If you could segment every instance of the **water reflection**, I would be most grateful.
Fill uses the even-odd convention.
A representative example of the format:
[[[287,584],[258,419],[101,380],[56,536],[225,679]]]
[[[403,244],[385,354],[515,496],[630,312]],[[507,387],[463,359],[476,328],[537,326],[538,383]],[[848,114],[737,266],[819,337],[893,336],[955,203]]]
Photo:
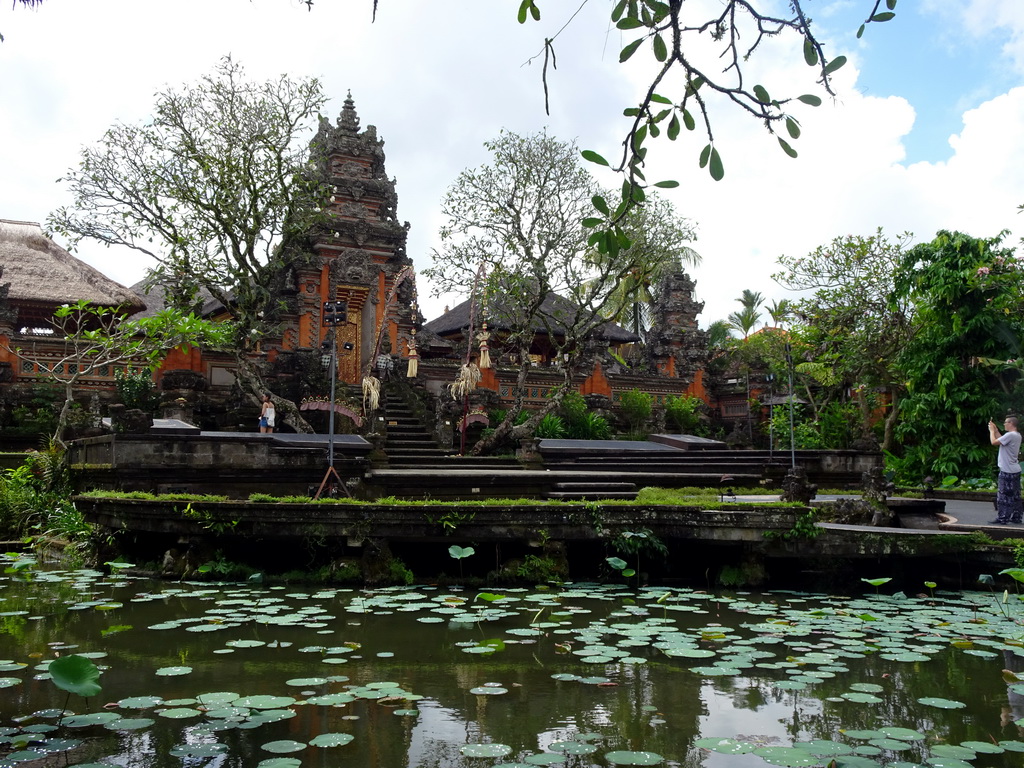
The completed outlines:
[[[361,592],[341,589],[162,583],[86,571],[37,573],[29,582],[5,575],[0,591],[0,765],[13,764],[26,749],[64,751],[69,764],[98,762],[126,766],[329,766],[338,765],[465,768],[515,763],[606,767],[608,754],[653,755],[654,764],[711,768],[795,764],[868,766],[970,758],[977,767],[1020,765],[1024,683],[1005,679],[1002,670],[1022,669],[1021,623],[984,594],[919,598],[807,596],[794,593],[710,594],[688,590],[633,590],[580,583],[549,591],[508,590],[498,601],[480,600],[475,593],[424,586]],[[57,654],[89,653],[102,668],[102,700],[69,704],[76,712],[109,714],[114,723],[53,728],[66,696],[46,679],[46,666]],[[494,758],[467,757],[467,745],[492,746]],[[77,747],[46,739],[79,739]]]

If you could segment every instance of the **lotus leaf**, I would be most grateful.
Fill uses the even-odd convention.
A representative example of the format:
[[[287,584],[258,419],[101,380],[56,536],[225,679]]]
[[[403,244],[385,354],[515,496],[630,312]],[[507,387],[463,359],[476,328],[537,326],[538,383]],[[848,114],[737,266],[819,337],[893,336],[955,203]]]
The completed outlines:
[[[169,751],[172,756],[188,759],[189,758],[203,758],[214,757],[228,753],[228,746],[221,743],[208,743],[210,744],[181,745],[175,746]]]
[[[726,754],[746,754],[754,751],[755,746],[751,743],[730,738],[723,738],[711,737],[709,738],[702,738],[695,741],[696,746]]]
[[[849,745],[829,740],[816,740],[805,742],[794,742],[793,747],[804,750],[813,755],[820,756],[826,756],[847,755],[852,754],[853,750]]]
[[[512,752],[512,747],[503,744],[489,743],[473,743],[464,745],[460,748],[460,752],[467,757],[502,757]]]
[[[87,698],[99,694],[102,689],[98,682],[100,672],[98,668],[91,660],[79,655],[69,655],[54,660],[49,663],[47,668],[52,681],[58,688]]]
[[[105,724],[104,727],[113,731],[128,731],[139,730],[150,727],[155,724],[155,720],[148,718],[122,718]]]
[[[179,676],[191,674],[193,670],[192,667],[184,666],[177,666],[173,667],[166,667],[158,669],[155,674],[159,676]]]
[[[308,747],[305,743],[292,740],[279,740],[266,743],[261,746],[263,750],[276,754],[286,754],[300,751]]]
[[[994,754],[1000,754],[1005,752],[1005,748],[999,745],[981,741],[965,741],[960,744],[961,747],[972,750],[977,753]]]
[[[892,726],[880,727],[879,731],[890,738],[906,741],[922,741],[926,739],[925,735],[911,729]]]
[[[342,746],[351,743],[355,737],[349,734],[339,733],[328,733],[318,735],[309,742],[310,746],[323,747],[333,747]]]
[[[754,753],[770,764],[796,768],[800,766],[814,766],[820,764],[821,760],[806,751],[792,747],[762,747],[754,750]]]
[[[615,751],[604,754],[604,760],[615,765],[633,765],[642,766],[657,765],[665,760],[662,756],[652,752],[630,751]]]
[[[159,711],[158,714],[162,717],[170,719],[186,719],[199,716],[202,714],[199,710],[192,708],[182,707],[180,708],[172,708]]]
[[[918,703],[928,706],[943,709],[958,709],[966,707],[965,703],[958,701],[941,698],[931,697],[925,697],[917,699]]]

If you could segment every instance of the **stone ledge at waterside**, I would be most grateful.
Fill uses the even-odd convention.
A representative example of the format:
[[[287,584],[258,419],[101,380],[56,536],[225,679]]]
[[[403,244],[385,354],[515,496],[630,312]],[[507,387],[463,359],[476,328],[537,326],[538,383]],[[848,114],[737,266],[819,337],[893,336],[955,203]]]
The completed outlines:
[[[709,510],[694,506],[593,503],[478,505],[459,504],[275,503],[231,501],[194,501],[146,500],[78,496],[74,500],[88,521],[110,532],[193,539],[206,537],[221,540],[279,540],[285,543],[311,538],[358,547],[367,540],[407,543],[456,541],[526,543],[542,539],[568,543],[602,542],[628,531],[648,531],[672,548],[705,544],[751,548],[765,555],[812,557],[875,557],[895,552],[925,556],[972,548],[969,534],[899,528],[819,525],[818,536],[796,536],[798,519],[809,511],[802,507],[761,507],[750,503],[726,504],[720,509]],[[954,537],[963,541],[962,547],[949,544]]]

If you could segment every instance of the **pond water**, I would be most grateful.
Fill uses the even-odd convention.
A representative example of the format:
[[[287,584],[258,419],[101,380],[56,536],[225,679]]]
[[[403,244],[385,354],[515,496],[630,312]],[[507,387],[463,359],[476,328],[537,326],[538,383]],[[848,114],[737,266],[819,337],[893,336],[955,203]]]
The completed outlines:
[[[92,570],[48,570],[7,557],[0,587],[0,766],[323,766],[475,768],[552,765],[574,768],[621,765],[736,767],[837,765],[953,768],[1024,765],[1024,683],[1005,670],[1024,669],[1024,604],[1000,592],[906,596],[873,592],[853,598],[792,592],[728,593],[576,583],[548,589],[483,592],[426,586],[367,590],[154,581]],[[65,693],[48,678],[52,659],[82,655],[100,669],[100,694],[87,699]]]

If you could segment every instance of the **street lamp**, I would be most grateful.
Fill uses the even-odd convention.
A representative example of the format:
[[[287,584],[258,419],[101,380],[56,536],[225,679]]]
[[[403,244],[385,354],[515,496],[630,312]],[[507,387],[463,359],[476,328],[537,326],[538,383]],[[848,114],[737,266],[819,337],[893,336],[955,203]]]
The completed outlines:
[[[789,417],[790,433],[791,455],[791,468],[796,469],[795,450],[794,409],[793,376],[793,365],[791,344],[787,341],[785,345],[785,355],[788,369],[789,383]]]
[[[330,387],[329,418],[328,468],[314,498],[318,500],[332,474],[342,488],[345,488],[334,466],[335,406],[337,370],[337,355],[336,330],[338,325],[347,322],[347,302],[336,301],[323,303],[322,325],[330,329],[328,338],[323,343],[321,350],[321,362],[329,366]]]

